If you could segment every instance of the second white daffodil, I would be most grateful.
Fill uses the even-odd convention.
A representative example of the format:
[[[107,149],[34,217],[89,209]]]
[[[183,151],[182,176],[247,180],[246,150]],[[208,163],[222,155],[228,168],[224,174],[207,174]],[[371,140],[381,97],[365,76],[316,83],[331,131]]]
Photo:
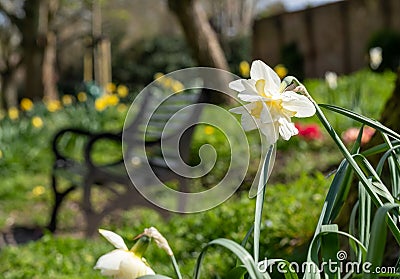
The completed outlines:
[[[234,113],[241,114],[241,120],[243,128],[247,131],[259,128],[266,137],[268,145],[274,144],[278,139],[280,135],[283,139],[287,140],[292,136],[299,133],[295,126],[291,121],[291,117],[309,117],[315,114],[316,110],[313,104],[308,98],[293,91],[281,89],[281,81],[277,74],[268,66],[260,60],[257,60],[252,63],[250,73],[250,79],[240,79],[232,82],[228,85],[232,89],[239,92],[238,98],[248,103],[243,106],[229,110]]]
[[[122,238],[116,233],[109,231],[100,229],[99,233],[105,237],[116,249],[100,257],[95,265],[94,269],[100,269],[102,275],[109,276],[120,279],[134,279],[146,275],[155,275],[154,271],[150,268],[142,257],[143,252],[145,251],[150,240],[147,236],[139,240],[131,250],[128,249]]]

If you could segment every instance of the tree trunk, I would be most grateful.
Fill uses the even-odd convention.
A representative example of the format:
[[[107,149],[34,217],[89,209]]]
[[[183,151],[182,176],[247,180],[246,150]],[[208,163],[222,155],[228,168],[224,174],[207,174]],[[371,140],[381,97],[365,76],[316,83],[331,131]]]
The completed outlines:
[[[43,76],[44,96],[46,100],[58,100],[57,79],[58,81],[56,66],[56,46],[57,42],[56,39],[56,35],[52,32],[47,33],[47,44],[44,55],[43,66]]]
[[[201,5],[197,0],[170,0],[168,1],[170,9],[174,12],[180,23],[186,37],[188,43],[192,49],[197,60],[200,66],[204,66],[213,67],[225,70],[229,70],[228,64],[222,49],[215,33],[208,21],[207,15]]]
[[[2,108],[6,109],[7,110],[12,107],[18,107],[17,91],[18,85],[16,77],[16,70],[12,71],[10,71],[2,74],[2,78],[1,89],[2,94],[1,98]]]
[[[25,2],[24,10],[26,14],[19,28],[22,34],[22,42],[21,44],[24,57],[23,63],[25,67],[25,88],[24,96],[33,99],[41,99],[43,96],[42,68],[46,39],[45,34],[40,32],[44,25],[40,21],[42,16],[41,12],[41,8],[45,1],[46,0],[30,0]]]
[[[49,25],[55,14],[57,12],[59,3],[58,0],[47,0],[46,4],[44,8],[44,16],[46,16],[48,20],[46,24],[47,25],[42,28],[46,30],[40,31],[46,33],[46,42],[43,56],[42,75],[43,82],[44,96],[46,100],[56,100],[60,97],[58,96],[57,83],[58,79],[57,64],[57,36],[55,31],[49,29]]]
[[[209,22],[206,14],[200,3],[196,0],[168,0],[169,7],[174,13],[179,21],[185,35],[188,44],[192,50],[195,58],[200,66],[211,67],[217,68],[228,71],[229,67],[225,56],[216,34],[212,28]],[[213,93],[210,101],[214,103],[221,103],[229,101],[224,94],[215,94]]]

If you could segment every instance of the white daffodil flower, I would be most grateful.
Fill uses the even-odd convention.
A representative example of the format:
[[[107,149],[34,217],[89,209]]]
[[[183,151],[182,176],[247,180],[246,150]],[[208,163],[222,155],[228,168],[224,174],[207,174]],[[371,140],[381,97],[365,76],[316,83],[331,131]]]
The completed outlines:
[[[374,47],[369,50],[370,61],[370,65],[373,70],[375,70],[379,67],[382,62],[383,58],[382,57],[382,48],[380,47]]]
[[[119,279],[134,279],[146,275],[155,275],[154,271],[149,267],[141,257],[142,249],[137,249],[140,250],[135,253],[135,249],[136,245],[130,250],[128,249],[121,236],[113,232],[105,230],[100,229],[99,233],[107,239],[116,249],[111,252],[104,255],[99,258],[94,268],[95,269],[100,269],[102,275],[109,276]]]
[[[327,71],[325,74],[325,80],[329,88],[334,89],[338,88],[337,87],[337,81],[338,77],[336,73],[335,72]]]
[[[292,136],[299,133],[295,126],[291,121],[291,117],[309,117],[315,114],[316,110],[313,104],[308,98],[293,91],[287,91],[280,89],[281,81],[277,74],[268,66],[260,60],[257,60],[252,63],[250,73],[250,79],[240,79],[232,82],[228,85],[232,89],[239,92],[238,98],[248,103],[243,106],[229,110],[234,113],[241,114],[241,121],[243,128],[247,131],[259,128],[266,137],[268,145],[272,145],[277,141],[280,135],[283,139],[287,140]]]

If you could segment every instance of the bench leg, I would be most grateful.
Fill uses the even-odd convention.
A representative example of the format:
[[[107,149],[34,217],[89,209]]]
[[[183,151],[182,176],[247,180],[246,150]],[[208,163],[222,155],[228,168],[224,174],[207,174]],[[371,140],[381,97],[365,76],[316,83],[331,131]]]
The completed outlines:
[[[73,185],[68,188],[64,191],[60,193],[57,189],[57,183],[55,175],[53,173],[51,178],[52,182],[52,187],[54,195],[54,202],[51,214],[50,220],[47,226],[47,228],[50,232],[54,233],[56,229],[57,225],[57,217],[60,206],[63,200],[66,196],[66,195],[72,191],[77,187]]]
[[[85,230],[85,235],[88,237],[93,236],[96,231],[98,228],[102,218],[101,214],[96,213],[94,209],[93,210],[92,202],[91,198],[92,188],[94,182],[92,178],[92,174],[89,172],[86,176],[84,180],[84,184],[83,199],[82,207],[84,214],[85,221],[86,225]]]

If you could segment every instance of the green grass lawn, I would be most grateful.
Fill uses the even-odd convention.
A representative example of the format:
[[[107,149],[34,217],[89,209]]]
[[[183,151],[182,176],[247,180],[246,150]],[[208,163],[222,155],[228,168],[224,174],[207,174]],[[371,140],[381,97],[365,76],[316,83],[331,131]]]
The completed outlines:
[[[116,130],[122,126],[126,111],[117,106],[101,111],[95,110],[91,100],[84,103],[75,103],[51,114],[43,104],[37,103],[33,109],[20,115],[17,120],[10,120],[7,116],[0,120],[0,174],[1,178],[0,197],[0,229],[6,231],[11,225],[46,226],[52,197],[49,178],[52,160],[50,141],[55,132],[63,127],[90,127],[93,131]],[[313,234],[319,213],[331,178],[324,176],[338,164],[341,156],[325,134],[323,140],[309,141],[296,137],[287,142],[279,141],[275,167],[267,191],[261,236],[261,255],[274,258],[298,259],[304,256],[303,249]],[[133,238],[147,227],[154,226],[167,237],[185,276],[192,274],[195,261],[203,245],[214,238],[223,237],[241,242],[252,223],[253,210],[255,201],[248,198],[248,188],[259,162],[253,159],[243,186],[239,192],[222,205],[203,213],[184,215],[174,215],[167,221],[150,210],[142,209],[115,212],[103,220],[102,227],[120,233],[130,247]],[[80,193],[75,192],[61,208],[59,230],[55,235],[47,234],[39,241],[15,247],[9,246],[0,248],[0,273],[3,278],[102,278],[99,272],[92,269],[99,256],[114,249],[107,241],[99,237],[88,239],[83,237],[83,220],[79,206]],[[321,103],[329,102],[360,111],[374,118],[379,118],[380,112],[394,85],[394,73],[376,74],[362,71],[353,75],[339,78],[339,87],[330,92],[323,81],[311,80],[305,83],[311,94]],[[205,126],[198,126],[193,145],[194,163],[198,147],[205,143],[210,143],[215,147],[221,159],[212,174],[195,182],[202,185],[212,185],[223,175],[230,153],[226,138],[217,131],[210,134],[205,134]],[[233,266],[232,257],[226,257],[223,250],[215,249],[207,255],[204,267],[206,278],[219,278],[217,274]],[[168,257],[153,244],[145,255],[148,261],[157,273],[173,276],[173,270]],[[328,113],[340,133],[355,124]],[[248,133],[250,146],[256,146],[260,143],[256,133]],[[43,127],[35,128],[32,123],[33,116],[39,116],[43,122]],[[317,122],[316,116],[305,122]],[[211,113],[205,115],[209,117],[217,117]],[[374,102],[364,101],[373,98]],[[354,100],[357,96],[361,101]],[[246,248],[251,249],[250,243]]]

